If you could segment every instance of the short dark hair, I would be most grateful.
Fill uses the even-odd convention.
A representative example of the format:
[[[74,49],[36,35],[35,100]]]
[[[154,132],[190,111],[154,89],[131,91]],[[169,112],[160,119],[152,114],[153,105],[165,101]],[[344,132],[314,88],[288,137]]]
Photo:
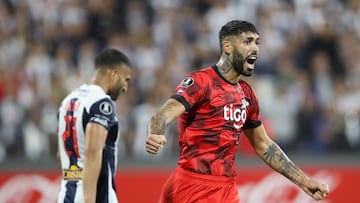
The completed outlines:
[[[111,69],[115,67],[117,65],[125,64],[126,65],[129,67],[132,67],[128,58],[125,54],[118,50],[110,48],[104,50],[97,55],[95,59],[95,69]]]
[[[219,36],[220,48],[222,51],[222,43],[225,38],[229,36],[235,36],[240,34],[244,32],[251,32],[259,34],[254,24],[251,23],[246,21],[236,20],[232,20],[223,25],[219,32]]]

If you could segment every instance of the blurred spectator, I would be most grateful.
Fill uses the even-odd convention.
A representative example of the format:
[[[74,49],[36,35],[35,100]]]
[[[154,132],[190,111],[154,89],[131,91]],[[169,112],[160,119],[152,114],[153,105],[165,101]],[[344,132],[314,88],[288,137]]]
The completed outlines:
[[[33,104],[30,108],[25,122],[22,129],[23,130],[24,148],[25,156],[28,160],[33,161],[42,161],[46,160],[49,156],[49,136],[46,135],[44,131],[41,127],[41,119],[42,114],[38,113],[40,110],[39,104]]]

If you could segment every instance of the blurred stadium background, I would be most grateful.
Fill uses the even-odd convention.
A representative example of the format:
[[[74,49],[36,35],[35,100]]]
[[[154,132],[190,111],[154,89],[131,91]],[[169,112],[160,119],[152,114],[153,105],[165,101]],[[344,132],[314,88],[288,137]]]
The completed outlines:
[[[135,69],[129,90],[117,103],[121,129],[121,138],[119,148],[119,158],[118,188],[122,202],[155,202],[162,184],[170,172],[176,165],[178,149],[177,144],[176,122],[167,131],[168,143],[157,157],[146,155],[144,147],[147,123],[152,114],[167,98],[186,73],[215,63],[219,56],[218,31],[225,22],[232,19],[248,20],[256,25],[261,35],[260,56],[257,62],[255,76],[246,79],[255,89],[259,98],[264,122],[272,138],[278,142],[294,161],[310,174],[328,182],[333,191],[324,202],[359,203],[360,199],[356,193],[360,177],[360,0],[275,0],[271,1],[251,0],[28,0],[0,0],[0,202],[54,202],[57,194],[60,173],[55,156],[57,147],[56,126],[56,112],[60,101],[69,91],[88,80],[93,70],[93,56],[106,47],[114,47],[123,51],[130,57]],[[239,149],[239,190],[243,203],[280,202],[313,202],[285,179],[274,173],[256,157],[246,140],[242,139]]]

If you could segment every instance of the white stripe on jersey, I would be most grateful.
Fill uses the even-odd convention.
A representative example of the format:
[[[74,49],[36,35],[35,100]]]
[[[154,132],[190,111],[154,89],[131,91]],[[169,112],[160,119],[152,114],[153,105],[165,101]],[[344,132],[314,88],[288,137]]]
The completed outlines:
[[[98,86],[94,85],[83,85],[72,92],[63,100],[59,110],[58,136],[59,150],[62,170],[69,170],[71,165],[75,164],[81,169],[83,168],[85,155],[85,134],[84,130],[88,122],[94,122],[104,126],[104,127],[108,129],[108,134],[103,153],[106,154],[107,159],[103,161],[107,167],[101,168],[101,174],[106,174],[108,175],[99,176],[99,183],[104,177],[108,186],[106,191],[103,189],[107,187],[98,187],[97,189],[102,191],[106,197],[96,197],[108,199],[110,203],[117,203],[117,197],[112,185],[112,180],[115,175],[112,171],[116,172],[117,149],[116,149],[119,136],[119,129],[116,116],[115,105],[108,95]],[[58,202],[83,202],[82,180],[65,180],[63,179],[61,183],[61,189],[58,198]],[[74,128],[68,128],[71,124]],[[111,169],[110,165],[114,166],[114,169]],[[105,169],[106,173],[102,173]]]
[[[110,188],[113,188],[112,182],[112,178],[109,174],[108,178],[108,182],[109,194],[109,202],[113,203],[118,202],[117,197],[115,191],[111,189],[110,191]],[[109,164],[108,165],[108,173],[111,174],[111,168]]]

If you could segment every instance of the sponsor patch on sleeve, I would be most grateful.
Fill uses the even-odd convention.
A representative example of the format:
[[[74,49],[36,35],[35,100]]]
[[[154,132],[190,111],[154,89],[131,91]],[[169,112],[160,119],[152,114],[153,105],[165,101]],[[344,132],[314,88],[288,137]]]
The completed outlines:
[[[95,115],[94,117],[90,118],[90,120],[91,122],[99,124],[103,126],[107,129],[109,126],[109,120],[107,118],[100,115]]]

